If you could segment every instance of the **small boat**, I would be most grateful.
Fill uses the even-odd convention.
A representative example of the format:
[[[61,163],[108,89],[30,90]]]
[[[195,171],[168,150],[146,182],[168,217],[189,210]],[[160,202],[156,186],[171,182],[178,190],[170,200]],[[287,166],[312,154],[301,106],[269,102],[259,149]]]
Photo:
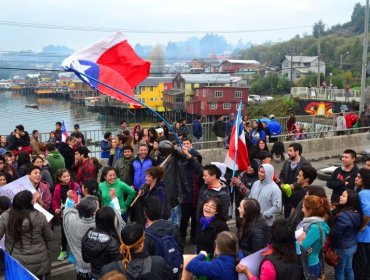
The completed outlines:
[[[38,109],[39,107],[39,105],[37,104],[26,104],[25,107],[28,108],[34,108]]]

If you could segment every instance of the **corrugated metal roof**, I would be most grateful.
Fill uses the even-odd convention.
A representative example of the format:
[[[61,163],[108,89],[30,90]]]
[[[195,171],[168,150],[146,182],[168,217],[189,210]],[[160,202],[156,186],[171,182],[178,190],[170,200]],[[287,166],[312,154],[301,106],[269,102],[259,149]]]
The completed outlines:
[[[255,60],[226,60],[223,62],[227,62],[226,61],[231,63],[240,64],[259,64],[261,63]]]
[[[173,79],[173,77],[147,77],[146,79],[139,84],[137,85],[140,86],[156,86],[160,83],[171,83]]]
[[[216,83],[221,84],[226,83],[230,83],[230,74],[181,74],[181,76],[185,81],[187,83]]]
[[[292,56],[292,57],[288,55],[285,56],[285,57],[288,61],[299,62],[308,63],[313,61],[317,59],[319,57],[317,56]]]

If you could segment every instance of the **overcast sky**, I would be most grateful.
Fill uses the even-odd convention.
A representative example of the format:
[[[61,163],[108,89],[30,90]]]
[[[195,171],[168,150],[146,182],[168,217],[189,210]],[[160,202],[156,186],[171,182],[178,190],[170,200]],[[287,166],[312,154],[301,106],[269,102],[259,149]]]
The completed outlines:
[[[9,22],[16,22],[51,25],[117,29],[130,30],[181,31],[250,31],[261,30],[256,32],[232,33],[223,34],[229,42],[236,42],[239,38],[245,42],[250,41],[255,44],[271,41],[275,42],[289,39],[297,34],[311,33],[313,24],[321,19],[328,26],[349,21],[355,4],[360,1],[349,0],[200,0],[170,1],[166,0],[3,0],[1,4],[0,31],[0,51],[14,51],[25,50],[40,51],[42,47],[50,44],[67,46],[75,50],[83,47],[110,33],[97,31],[67,30],[9,26]],[[132,45],[139,43],[143,45],[160,43],[164,45],[169,41],[183,40],[194,35],[200,37],[205,34],[187,33],[137,33],[125,32],[129,41]],[[291,28],[295,29],[270,30],[277,28]],[[365,1],[361,0],[361,4],[365,6]]]

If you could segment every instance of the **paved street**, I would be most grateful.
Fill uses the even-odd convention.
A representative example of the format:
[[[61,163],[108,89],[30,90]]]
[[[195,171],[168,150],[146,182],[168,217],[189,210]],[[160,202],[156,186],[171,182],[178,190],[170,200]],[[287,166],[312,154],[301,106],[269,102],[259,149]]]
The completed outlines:
[[[59,225],[55,227],[53,241],[51,246],[53,262],[52,265],[52,273],[46,278],[49,280],[71,280],[76,279],[74,269],[72,265],[66,260],[62,262],[56,260],[60,250],[59,246],[60,242],[60,227]],[[318,161],[311,161],[313,166],[318,169],[324,168],[334,164],[340,164],[340,160],[338,156],[338,158],[334,158],[326,159]],[[195,246],[188,241],[185,250],[185,254],[192,254],[195,250]],[[331,267],[327,267],[326,270],[327,275],[327,279],[334,279],[334,271]],[[228,222],[231,231],[236,232],[235,222],[232,220]],[[317,179],[314,184],[318,185],[325,186],[326,182]],[[327,193],[329,198],[331,194],[331,190],[326,188]]]

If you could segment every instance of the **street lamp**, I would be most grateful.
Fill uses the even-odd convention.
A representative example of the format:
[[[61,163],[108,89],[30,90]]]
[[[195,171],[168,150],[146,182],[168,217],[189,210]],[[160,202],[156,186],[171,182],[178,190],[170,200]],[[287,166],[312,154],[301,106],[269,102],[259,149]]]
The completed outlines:
[[[340,54],[340,69],[342,69],[343,59],[346,55],[350,53],[350,52],[347,51],[346,53],[342,54]]]

